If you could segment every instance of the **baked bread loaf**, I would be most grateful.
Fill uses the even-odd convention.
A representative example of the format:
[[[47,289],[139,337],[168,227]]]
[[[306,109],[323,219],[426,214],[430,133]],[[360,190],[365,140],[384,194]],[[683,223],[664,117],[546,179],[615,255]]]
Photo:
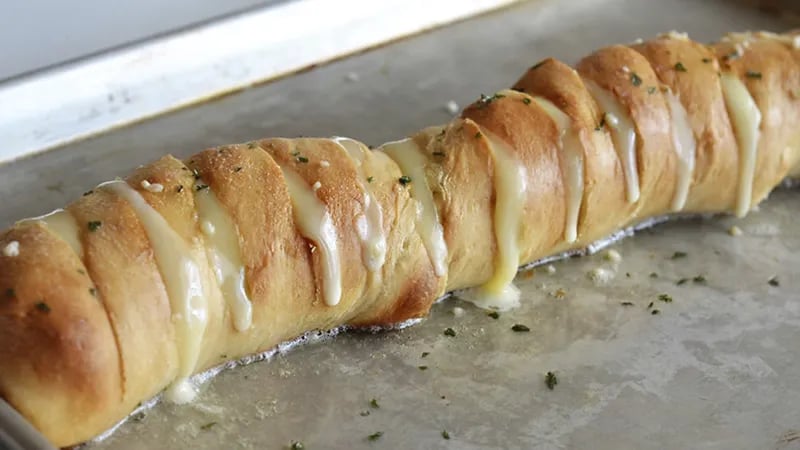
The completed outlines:
[[[575,69],[551,58],[534,65],[512,88],[478,100],[447,125],[430,128],[372,151],[353,139],[269,139],[205,150],[184,161],[167,156],[138,170],[129,177],[99,186],[62,210],[40,218],[22,220],[0,235],[0,395],[27,417],[57,447],[90,440],[128,415],[137,405],[165,390],[172,401],[190,401],[195,392],[187,377],[222,363],[266,350],[310,330],[394,324],[426,315],[433,302],[448,291],[465,289],[463,296],[486,308],[512,308],[519,299],[512,282],[518,266],[587,245],[618,230],[656,216],[677,213],[747,213],[784,179],[800,173],[800,33],[732,33],[716,44],[704,45],[673,32],[646,42],[603,48],[580,61]]]

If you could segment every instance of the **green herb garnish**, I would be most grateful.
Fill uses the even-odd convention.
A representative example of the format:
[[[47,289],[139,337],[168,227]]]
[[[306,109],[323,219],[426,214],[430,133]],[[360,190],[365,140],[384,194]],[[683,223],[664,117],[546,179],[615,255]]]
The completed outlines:
[[[51,309],[48,304],[43,301],[41,301],[37,303],[36,302],[35,307],[36,309],[44,313],[48,313],[52,310]]]
[[[199,184],[195,186],[195,190],[198,191],[198,192],[209,188],[209,186],[205,184]]]
[[[745,74],[747,78],[756,79],[761,79],[762,77],[762,73],[748,70]]]
[[[183,185],[178,185],[176,189],[177,194],[178,193],[181,193],[183,191],[184,187]]]
[[[296,159],[297,162],[302,163],[308,163],[309,161],[307,157],[303,156],[297,156]]]
[[[698,275],[694,277],[693,277],[692,281],[697,284],[705,284],[707,281],[706,277],[702,275]]]
[[[658,274],[655,272],[651,272],[649,275],[650,278],[658,278]]]
[[[727,61],[738,59],[741,55],[739,54],[737,50],[733,50],[732,52],[728,54],[723,57],[724,60]]]
[[[428,366],[422,365],[420,366],[418,366],[418,368],[419,370],[424,371],[428,369]]]
[[[702,58],[702,62],[707,64],[712,62],[712,59],[710,58]]]
[[[234,172],[238,173],[239,172],[243,170],[243,168],[244,167],[238,166],[234,168]]]
[[[304,444],[301,442],[297,441],[293,441],[291,444],[290,449],[293,450],[304,450],[305,448]]]
[[[486,96],[482,94],[481,94],[480,98],[478,101],[478,108],[483,108],[487,106],[493,102],[495,100],[500,99],[505,97],[505,95],[499,94],[495,94],[491,96]]]
[[[530,105],[531,103],[531,99],[526,97],[522,99],[522,102],[527,105]]]
[[[423,358],[427,357],[430,353],[431,352],[422,352],[421,357]]]
[[[642,83],[642,79],[634,72],[635,73],[631,73],[630,79],[632,84],[637,87],[641,85]]]
[[[652,315],[656,315],[660,314],[660,310],[658,309],[653,309],[651,312]]]
[[[654,86],[651,86],[647,88],[647,93],[651,95],[655,93],[657,90],[658,89]]]
[[[368,183],[372,183],[374,181],[374,177],[373,176],[369,176],[368,178],[367,176],[367,181]]]
[[[771,286],[776,287],[780,286],[779,279],[778,281],[777,276],[774,276],[768,280],[768,284]]]
[[[596,127],[595,126],[595,131],[599,131],[605,127],[606,123],[606,118],[605,113],[604,113],[600,121]]]
[[[97,296],[97,292],[96,288],[89,288],[89,290],[88,290],[90,294],[91,295],[95,297]]]
[[[477,139],[481,138],[482,135],[480,131],[479,131],[475,134],[475,138]]]
[[[451,337],[455,337],[456,335],[456,331],[452,328],[446,328],[443,333],[446,336]]]
[[[409,184],[412,180],[409,176],[405,175],[402,175],[398,180],[401,185],[405,186]]]
[[[674,300],[673,299],[669,294],[659,294],[658,297],[659,300],[666,303],[670,303]]]
[[[631,307],[629,306],[634,306],[634,303],[629,301],[625,301],[620,303],[622,306]]]
[[[685,66],[684,66],[682,62],[677,62],[674,66],[675,70],[681,72],[687,72],[687,70]]]
[[[371,407],[375,409],[379,409],[380,407],[380,406],[377,399],[376,398],[372,398],[369,403]]]
[[[554,372],[550,371],[548,371],[545,376],[545,383],[548,389],[553,390],[554,390],[554,387],[558,384],[558,380],[557,377]]]
[[[652,301],[648,304],[647,309],[651,309],[654,305],[654,301],[653,303]]]
[[[373,442],[378,440],[383,436],[383,432],[381,431],[379,431],[372,434],[367,437],[368,440]]]
[[[446,440],[450,440],[450,435],[447,430],[443,430],[441,433],[442,438]]]
[[[672,254],[671,259],[676,260],[674,259],[679,259],[687,257],[689,255],[685,252],[681,251],[677,251]]]
[[[499,319],[500,316],[498,311],[492,311],[486,314],[493,319]]]
[[[688,282],[688,278],[680,278],[676,283],[678,286],[686,284]]]
[[[88,229],[91,233],[95,231],[101,227],[102,223],[101,221],[89,221],[87,225]]]
[[[530,330],[531,329],[527,326],[522,324],[516,324],[511,327],[512,331],[517,332],[529,332]]]
[[[217,422],[210,422],[200,426],[200,429],[205,431],[210,429],[216,425],[217,425]]]

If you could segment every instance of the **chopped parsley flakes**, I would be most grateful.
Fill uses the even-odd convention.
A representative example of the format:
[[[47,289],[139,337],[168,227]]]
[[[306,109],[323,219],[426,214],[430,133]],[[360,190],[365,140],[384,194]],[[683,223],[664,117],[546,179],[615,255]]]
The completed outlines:
[[[550,371],[548,371],[545,376],[545,383],[548,389],[553,390],[558,383],[558,381],[557,377],[554,372]]]

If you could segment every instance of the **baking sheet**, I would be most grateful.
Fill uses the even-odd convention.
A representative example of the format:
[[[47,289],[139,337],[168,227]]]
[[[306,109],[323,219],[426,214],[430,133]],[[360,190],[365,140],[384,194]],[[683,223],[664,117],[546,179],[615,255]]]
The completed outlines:
[[[89,447],[101,449],[201,448],[281,448],[300,440],[309,448],[760,448],[800,448],[800,350],[797,345],[800,322],[800,232],[796,226],[799,192],[777,191],[759,210],[743,220],[724,218],[683,221],[659,226],[613,246],[623,256],[617,266],[600,254],[556,263],[554,275],[541,269],[519,276],[524,306],[497,319],[454,299],[435,305],[430,318],[415,327],[376,335],[346,334],[279,354],[270,361],[224,372],[204,386],[199,402],[189,406],[160,405],[124,425],[108,439]],[[167,152],[183,157],[208,146],[269,136],[349,135],[374,144],[397,138],[421,127],[450,120],[445,104],[452,99],[462,105],[510,84],[540,58],[553,55],[570,62],[600,45],[631,41],[675,28],[703,41],[715,39],[725,31],[750,28],[784,29],[797,24],[722,1],[537,0],[465,22],[277,82],[25,160],[0,167],[0,227],[60,206],[100,182],[120,175]],[[586,274],[600,267],[617,274],[608,284],[597,286]],[[545,372],[554,371],[559,381],[552,392],[545,386]],[[736,238],[726,232],[735,223],[745,232]],[[512,332],[513,324],[526,324],[531,332]],[[671,304],[658,300],[660,293],[672,296]],[[457,332],[453,338],[442,333],[448,326]],[[687,252],[685,257],[673,259],[675,252]],[[367,436],[383,432],[374,442]]]

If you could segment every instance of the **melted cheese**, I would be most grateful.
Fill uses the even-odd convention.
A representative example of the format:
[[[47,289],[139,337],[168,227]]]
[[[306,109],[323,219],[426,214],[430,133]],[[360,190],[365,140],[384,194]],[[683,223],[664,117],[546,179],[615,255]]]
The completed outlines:
[[[505,310],[519,306],[520,291],[512,282],[517,272],[520,261],[519,234],[527,187],[525,167],[515,157],[513,151],[507,144],[487,130],[482,129],[481,134],[487,138],[494,162],[494,186],[496,199],[493,220],[498,253],[493,274],[489,280],[479,287],[467,290],[459,296],[483,308]]]
[[[352,139],[337,137],[332,140],[343,148],[356,165],[358,176],[357,182],[364,193],[363,203],[365,212],[357,218],[357,230],[362,243],[362,257],[368,270],[372,272],[378,272],[383,266],[386,258],[387,246],[383,228],[383,212],[380,204],[371,188],[371,184],[367,180],[368,175],[363,171],[363,164],[369,151],[365,146]]]
[[[723,72],[720,78],[724,97],[728,113],[730,117],[736,137],[739,153],[739,172],[737,200],[735,214],[740,217],[744,216],[751,208],[753,183],[754,182],[755,168],[762,116],[753,98],[741,80],[735,75]]]
[[[571,124],[570,118],[549,101],[539,97],[534,97],[534,101],[542,107],[557,125],[561,138],[560,147],[565,165],[563,169],[565,184],[567,204],[565,234],[565,242],[572,243],[577,240],[578,219],[583,197],[584,181],[584,167],[583,154],[577,134]]]
[[[192,400],[195,394],[194,388],[188,382],[188,378],[195,370],[200,353],[202,341],[208,322],[208,309],[207,296],[204,289],[200,266],[194,258],[188,244],[174,231],[163,217],[145,201],[141,195],[124,181],[117,180],[100,185],[123,199],[132,207],[143,226],[151,244],[170,301],[173,321],[175,325],[179,360],[179,377],[168,389],[166,393],[168,399],[177,403],[184,403]]]
[[[237,230],[233,220],[208,187],[200,190],[194,189],[194,197],[199,219],[206,238],[206,245],[215,275],[227,304],[231,311],[235,329],[241,332],[250,328],[252,324],[252,304],[245,287],[245,271],[242,259]]]
[[[79,228],[77,222],[72,214],[62,209],[58,209],[48,214],[41,216],[20,221],[22,223],[36,221],[41,222],[53,233],[68,244],[79,257],[83,259],[83,247],[80,238]]]
[[[338,247],[338,237],[334,224],[326,207],[299,175],[289,169],[282,168],[284,177],[286,181],[292,204],[294,218],[302,236],[313,241],[321,251],[322,259],[323,299],[328,306],[338,305],[342,295],[342,287],[341,268]]]
[[[667,92],[666,95],[667,104],[670,110],[672,134],[672,142],[678,158],[678,178],[671,206],[673,211],[680,211],[684,208],[688,195],[694,170],[696,153],[696,141],[688,119],[688,115],[684,107],[676,95],[671,92]]]
[[[425,170],[427,159],[417,144],[411,139],[406,139],[385,144],[379,149],[394,160],[400,168],[403,174],[411,178],[411,182],[407,185],[411,196],[418,202],[417,219],[417,227],[422,240],[431,260],[436,275],[440,277],[447,274],[447,257],[448,251],[444,237],[444,233],[432,192],[428,184]]]
[[[636,133],[633,121],[629,114],[616,99],[612,93],[600,87],[590,80],[584,80],[585,85],[598,104],[601,109],[605,111],[605,123],[610,129],[615,149],[622,165],[626,185],[627,199],[630,203],[638,202],[640,195],[640,188],[636,155]]]

